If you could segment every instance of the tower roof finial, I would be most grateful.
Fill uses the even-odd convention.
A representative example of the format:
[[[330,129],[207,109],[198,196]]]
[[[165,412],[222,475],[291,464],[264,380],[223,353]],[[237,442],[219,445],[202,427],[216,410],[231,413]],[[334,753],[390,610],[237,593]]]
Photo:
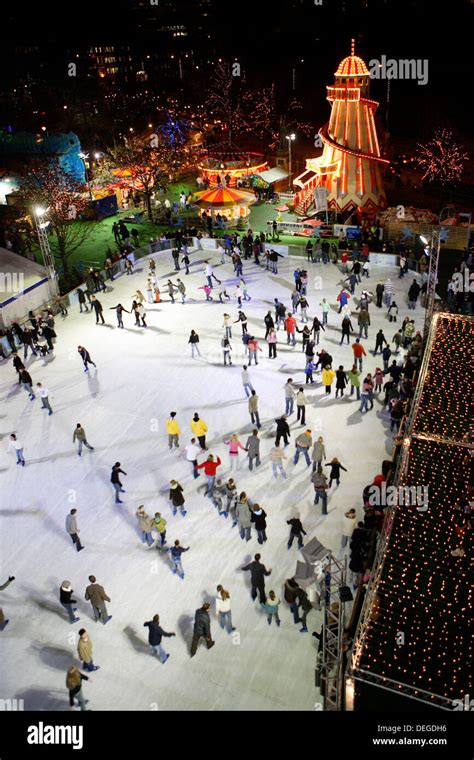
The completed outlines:
[[[354,56],[355,54],[355,40],[353,37],[351,40],[351,56]]]

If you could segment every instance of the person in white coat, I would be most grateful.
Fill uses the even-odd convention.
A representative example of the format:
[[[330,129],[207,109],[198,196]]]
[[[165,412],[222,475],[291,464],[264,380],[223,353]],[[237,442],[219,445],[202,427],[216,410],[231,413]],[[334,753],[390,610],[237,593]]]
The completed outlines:
[[[8,447],[8,451],[15,450],[17,458],[17,462],[15,463],[25,466],[25,462],[23,454],[23,449],[24,447],[22,443],[17,439],[16,434],[12,433],[9,438]]]
[[[43,409],[48,409],[48,417],[53,413],[53,411],[50,405],[49,398],[53,398],[53,394],[39,382],[37,384],[37,392],[41,399]]]
[[[227,630],[229,634],[236,630],[232,625],[232,616],[231,611],[230,596],[229,592],[224,589],[222,585],[217,585],[216,607],[216,611],[221,628],[224,629],[227,625]]]
[[[192,464],[193,468],[193,476],[196,480],[200,475],[197,469],[197,465],[198,463],[197,458],[201,451],[201,447],[196,444],[196,439],[192,438],[189,444],[184,448],[184,452],[187,460]]]
[[[342,520],[342,523],[341,548],[345,548],[348,542],[351,538],[354,530],[357,524],[356,513],[356,509],[351,509],[344,513]]]

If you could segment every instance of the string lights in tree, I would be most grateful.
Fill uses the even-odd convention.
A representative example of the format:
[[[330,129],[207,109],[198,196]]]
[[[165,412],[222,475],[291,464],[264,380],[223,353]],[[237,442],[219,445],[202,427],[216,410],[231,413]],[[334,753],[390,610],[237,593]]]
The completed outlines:
[[[444,187],[460,180],[468,154],[455,142],[453,134],[450,130],[444,128],[436,130],[433,138],[424,144],[419,143],[416,158],[416,163],[423,171],[422,179],[426,179],[430,182],[438,182]]]

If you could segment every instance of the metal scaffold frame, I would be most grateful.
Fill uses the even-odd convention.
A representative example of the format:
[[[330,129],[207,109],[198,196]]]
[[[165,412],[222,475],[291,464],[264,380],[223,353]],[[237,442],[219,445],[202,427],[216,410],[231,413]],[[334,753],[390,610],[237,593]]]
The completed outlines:
[[[50,288],[51,297],[54,298],[59,295],[59,286],[57,274],[55,268],[54,257],[50,248],[47,230],[47,225],[42,221],[44,214],[43,216],[36,212],[33,214],[40,247],[43,257],[45,268],[47,272]]]
[[[430,329],[433,319],[437,281],[438,277],[438,269],[440,253],[441,235],[440,228],[433,228],[431,240],[430,260],[427,285],[425,307],[425,317],[423,338],[426,345],[430,331]]]
[[[346,585],[347,563],[347,556],[340,560],[330,553],[325,569],[330,582],[324,584],[324,610],[322,658],[321,671],[321,685],[320,689],[325,711],[341,711],[343,707],[344,681],[343,664],[343,642],[345,618],[345,603],[340,600],[340,589]]]

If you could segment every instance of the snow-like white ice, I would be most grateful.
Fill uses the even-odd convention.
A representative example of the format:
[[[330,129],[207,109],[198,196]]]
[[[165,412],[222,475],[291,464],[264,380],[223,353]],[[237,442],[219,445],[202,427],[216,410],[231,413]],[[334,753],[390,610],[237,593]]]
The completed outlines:
[[[302,343],[291,349],[281,329],[277,360],[268,360],[262,318],[277,297],[289,305],[295,266],[307,266],[302,258],[281,259],[278,276],[244,260],[244,273],[252,300],[244,304],[250,331],[259,337],[264,352],[250,376],[259,396],[263,461],[258,471],[250,473],[242,456],[236,485],[264,507],[268,515],[268,541],[261,549],[255,536],[246,544],[203,496],[204,478],[193,481],[190,464],[177,452],[168,450],[165,421],[170,411],[177,411],[183,446],[191,438],[190,421],[196,410],[209,425],[209,450],[222,458],[221,476],[230,475],[225,439],[236,430],[244,443],[252,428],[240,377],[243,360],[240,325],[234,325],[233,367],[223,367],[220,343],[224,310],[237,317],[236,299],[225,305],[204,302],[203,261],[212,260],[218,277],[228,282],[229,295],[237,283],[230,261],[221,266],[214,251],[194,252],[190,276],[174,272],[169,252],[155,255],[163,303],[147,306],[148,329],[134,328],[132,315],[124,314],[125,330],[117,329],[113,306],[120,302],[129,309],[135,288],[146,290],[147,259],[140,261],[133,276],[116,279],[106,294],[99,294],[108,325],[96,326],[94,316],[73,305],[67,318],[56,317],[58,337],[54,354],[26,362],[35,384],[39,380],[53,392],[51,417],[19,387],[10,360],[1,364],[1,583],[10,573],[17,578],[0,596],[0,604],[10,622],[0,636],[2,668],[0,697],[23,699],[27,710],[68,710],[65,672],[76,657],[76,633],[82,625],[91,633],[95,663],[102,666],[83,687],[92,710],[312,710],[321,699],[313,681],[317,646],[311,632],[320,628],[321,612],[310,613],[307,634],[300,633],[283,599],[283,581],[293,575],[299,553],[295,545],[287,551],[288,517],[298,509],[309,538],[315,536],[327,547],[339,553],[342,514],[353,505],[361,516],[361,491],[392,452],[392,437],[378,399],[372,412],[361,416],[356,400],[325,397],[318,373],[316,385],[308,386],[307,427],[324,436],[328,460],[337,455],[348,471],[330,493],[327,518],[313,504],[313,490],[304,459],[287,465],[288,480],[273,481],[268,453],[273,441],[274,417],[284,412],[283,386],[289,376],[304,384]],[[319,344],[332,354],[335,366],[352,367],[352,349],[339,343],[341,318],[335,301],[343,277],[335,265],[309,264],[309,316],[320,315],[319,303],[324,295],[330,303],[329,325]],[[188,657],[194,612],[204,601],[213,599],[218,582],[230,591],[234,624],[240,636],[233,638],[219,628],[213,606],[211,629],[217,645],[209,652],[202,641],[195,658]],[[369,307],[372,323],[365,346],[373,350],[376,331],[382,326],[389,341],[407,313],[415,317],[417,329],[422,327],[423,309],[408,312],[406,294],[413,277],[398,278],[398,268],[373,265],[370,280],[363,280],[350,302],[354,310],[362,286],[374,292],[376,283],[391,275],[400,312],[397,325],[387,323],[386,310]],[[183,555],[184,582],[171,573],[166,556],[141,544],[134,514],[141,503],[150,515],[160,509],[168,521],[168,540],[178,539],[191,550]],[[258,550],[271,573],[266,585],[280,596],[282,627],[268,626],[265,615],[250,597],[248,573],[239,570]],[[94,573],[113,601],[108,606],[113,617],[106,627],[93,621],[90,604],[83,599],[89,575]],[[159,612],[164,629],[178,634],[162,643],[171,656],[165,666],[150,655],[143,623]],[[59,586],[64,579],[72,581],[81,621],[71,627],[59,602]],[[168,500],[168,483],[174,477],[184,486],[188,515],[173,517]],[[65,516],[76,505],[84,552],[77,553],[64,529]],[[126,470],[124,504],[116,506],[109,476],[115,460]],[[187,286],[187,303],[170,303],[163,287],[169,275],[174,282],[178,274]],[[78,457],[71,437],[77,421],[82,423],[95,450]],[[9,434],[14,431],[25,446],[26,467],[16,466],[14,454],[5,453]],[[85,375],[76,346],[86,345],[98,367]],[[202,358],[191,359],[188,337],[192,327],[199,333]],[[374,371],[382,359],[369,354],[363,371]],[[293,414],[292,435],[300,430]]]

